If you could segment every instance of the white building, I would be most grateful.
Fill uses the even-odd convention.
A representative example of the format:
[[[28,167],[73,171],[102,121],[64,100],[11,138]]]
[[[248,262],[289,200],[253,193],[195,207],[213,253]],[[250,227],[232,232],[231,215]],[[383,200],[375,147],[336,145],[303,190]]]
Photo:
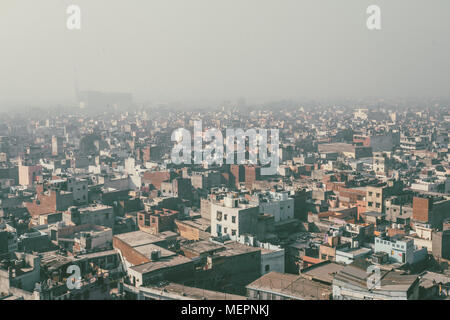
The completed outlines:
[[[259,206],[259,213],[270,214],[274,216],[275,223],[281,221],[294,218],[294,199],[289,197],[288,192],[268,192],[264,193],[258,193],[254,195],[250,203]]]
[[[255,205],[241,204],[237,198],[225,197],[224,202],[222,203],[211,203],[211,235],[214,237],[226,235],[235,236],[239,236],[242,234],[254,234],[256,230],[257,218],[259,213],[258,206]]]
[[[406,263],[413,264],[425,258],[427,254],[427,248],[416,249],[414,244],[414,240],[405,238],[401,239],[392,238],[389,240],[379,237],[375,237],[375,253],[382,252],[387,253],[390,259],[396,262],[401,263]]]

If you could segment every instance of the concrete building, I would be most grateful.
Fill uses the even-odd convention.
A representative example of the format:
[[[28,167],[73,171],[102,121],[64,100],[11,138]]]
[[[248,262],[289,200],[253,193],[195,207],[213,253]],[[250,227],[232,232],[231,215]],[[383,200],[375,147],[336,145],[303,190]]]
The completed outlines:
[[[149,284],[164,280],[179,282],[183,282],[187,279],[192,279],[194,270],[194,265],[192,260],[183,256],[178,255],[174,252],[168,249],[176,238],[177,235],[171,232],[154,235],[141,231],[136,231],[113,236],[113,246],[119,253],[124,268],[127,274],[127,279],[126,283],[135,287],[145,286]]]
[[[344,157],[356,159],[371,157],[372,155],[372,148],[364,146],[357,146],[347,143],[324,143],[318,145],[318,150],[320,154],[326,153],[330,153],[336,152],[344,156]]]
[[[398,133],[387,133],[383,134],[361,135],[353,135],[353,143],[360,144],[364,146],[372,148],[373,152],[390,151],[396,146],[400,143],[400,137]]]
[[[294,218],[294,199],[289,197],[288,192],[267,192],[263,193],[255,193],[251,199],[250,204],[259,205],[259,213],[264,214],[269,214],[274,216],[275,223],[277,222]]]
[[[329,286],[331,291],[333,280],[336,274],[344,268],[346,268],[344,264],[332,262],[327,260],[327,261],[318,262],[310,266],[306,267],[301,270],[301,275],[305,278]]]
[[[285,249],[280,246],[275,245],[268,243],[258,241],[256,236],[249,235],[243,235],[239,236],[230,236],[231,240],[247,246],[261,249],[261,275],[274,271],[282,273],[286,272],[285,271]]]
[[[193,277],[194,265],[192,260],[179,255],[166,256],[159,258],[155,256],[152,261],[131,267],[128,270],[128,274],[133,285],[137,287],[150,285],[164,280],[179,282],[182,282]]]
[[[408,151],[414,151],[421,150],[425,149],[428,142],[429,142],[427,138],[426,137],[418,136],[406,136],[402,134],[400,137],[400,146],[403,150]]]
[[[218,172],[209,171],[205,172],[197,172],[193,173],[190,177],[191,181],[193,187],[197,189],[210,189],[214,187],[218,187],[223,184],[222,183],[222,175]]]
[[[64,142],[64,138],[57,136],[53,135],[52,138],[52,156],[57,156],[62,155],[64,150],[63,149]]]
[[[372,169],[375,173],[377,175],[386,176],[391,168],[391,163],[392,161],[385,155],[387,154],[374,154],[372,165]]]
[[[211,203],[211,235],[214,237],[223,236],[221,235],[239,236],[242,234],[254,234],[256,231],[257,220],[259,213],[259,207],[254,205],[244,204],[240,203],[238,198],[226,197],[223,203]]]
[[[411,204],[404,204],[406,205],[399,204],[395,204],[391,201],[386,199],[385,204],[386,220],[396,224],[407,225],[409,225],[412,220],[413,214],[413,209]]]
[[[427,254],[427,248],[416,249],[414,245],[414,240],[405,238],[399,235],[394,236],[389,239],[380,237],[375,237],[375,253],[382,252],[388,254],[390,259],[395,262],[403,264],[405,263],[412,264],[416,263],[426,258]]]
[[[162,210],[153,210],[149,212],[138,212],[138,226],[141,231],[148,232],[152,234],[157,234],[161,232],[167,231],[171,231],[175,229],[175,221],[179,216],[179,211],[172,210],[163,208]]]
[[[329,286],[324,285],[319,282],[309,280],[299,275],[286,274],[275,272],[271,272],[264,275],[246,286],[247,290],[247,296],[249,300],[330,300],[332,291]]]
[[[366,205],[367,211],[373,211],[383,213],[385,212],[385,200],[389,197],[401,191],[404,185],[399,181],[392,180],[375,186],[366,186]]]
[[[186,199],[192,199],[193,195],[193,190],[192,185],[190,179],[176,178],[171,181],[166,181],[161,183],[160,191],[162,196],[167,197],[176,197]]]
[[[417,300],[419,297],[419,279],[418,275],[406,275],[393,271],[378,270],[373,273],[374,268],[362,261],[358,261],[347,266],[337,273],[333,281],[333,300]]]
[[[30,186],[37,181],[38,176],[42,176],[42,166],[38,165],[33,166],[23,165],[19,165],[18,169],[19,175],[19,184],[23,186]]]
[[[443,231],[436,231],[432,233],[432,252],[434,257],[438,259],[445,259],[450,260],[450,230],[445,230]]]
[[[112,230],[113,229],[97,225],[87,225],[71,226],[59,228],[55,230],[57,244],[67,250],[74,253],[85,253],[103,249],[112,249]]]
[[[72,193],[74,203],[81,205],[88,203],[88,180],[75,177],[68,177],[70,178],[56,179],[52,180],[47,183],[47,188],[57,191],[64,191]]]
[[[73,193],[73,198],[75,203],[80,204],[87,204],[88,202],[88,182],[86,179],[82,179],[73,177],[71,177],[67,179],[67,191],[68,191]]]
[[[82,207],[72,207],[63,213],[63,222],[69,225],[97,225],[106,227],[113,228],[114,224],[114,218],[113,207],[105,205],[99,205],[96,204]]]
[[[15,252],[4,256],[0,262],[0,292],[9,292],[14,288],[27,291],[30,293],[34,290],[35,286],[40,280],[40,260],[39,256],[20,252]]]
[[[373,251],[369,248],[363,248],[365,247],[356,248],[351,248],[347,247],[345,248],[337,249],[336,252],[335,262],[345,264],[350,264],[359,259],[364,259],[369,256],[369,254]]]

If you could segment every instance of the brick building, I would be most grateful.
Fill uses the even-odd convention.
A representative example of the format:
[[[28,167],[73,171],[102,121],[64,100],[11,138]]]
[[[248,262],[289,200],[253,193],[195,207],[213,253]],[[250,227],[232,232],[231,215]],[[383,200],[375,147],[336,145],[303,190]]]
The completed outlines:
[[[38,216],[43,214],[54,213],[54,212],[67,210],[69,207],[73,205],[73,194],[70,192],[55,190],[44,190],[44,185],[36,185],[36,199],[31,202],[25,202],[25,206],[30,214],[33,216]]]
[[[413,213],[412,217],[414,221],[430,224],[432,228],[442,229],[443,222],[446,218],[450,217],[450,200],[445,198],[425,197],[413,197]]]
[[[179,211],[172,210],[163,208],[162,210],[155,210],[148,212],[143,211],[138,213],[138,226],[140,230],[153,234],[158,234],[158,233],[175,229],[175,221],[179,215]]]

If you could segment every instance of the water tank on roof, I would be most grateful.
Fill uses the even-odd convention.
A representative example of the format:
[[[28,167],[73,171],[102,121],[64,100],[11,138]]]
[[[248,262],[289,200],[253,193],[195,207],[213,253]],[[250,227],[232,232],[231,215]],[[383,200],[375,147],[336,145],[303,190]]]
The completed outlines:
[[[153,250],[151,253],[151,257],[150,257],[152,261],[156,261],[160,258],[161,254],[161,250]]]

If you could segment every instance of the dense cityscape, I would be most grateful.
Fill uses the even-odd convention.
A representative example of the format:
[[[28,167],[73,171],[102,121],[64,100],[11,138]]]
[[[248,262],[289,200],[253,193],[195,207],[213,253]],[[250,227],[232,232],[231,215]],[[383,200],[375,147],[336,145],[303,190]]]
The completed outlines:
[[[289,317],[308,317],[308,312],[326,318],[367,318],[370,314],[401,319],[422,309],[441,315],[437,306],[450,299],[450,0],[399,0],[227,0],[0,0],[0,302],[2,319],[13,315],[28,316],[103,318],[108,316],[177,319],[281,319]]]
[[[130,93],[79,92],[77,107],[57,107],[4,113],[0,119],[0,300],[336,300],[447,300],[450,292],[450,159],[449,146],[450,109],[448,102],[433,100],[417,103],[384,100],[332,103],[283,101],[251,106],[243,99],[198,108],[167,104],[137,105]],[[275,174],[261,174],[266,164],[248,161],[251,150],[249,136],[243,141],[244,160],[231,162],[223,161],[215,163],[200,160],[178,164],[173,163],[171,156],[175,143],[172,133],[181,127],[193,133],[194,121],[202,121],[203,129],[216,128],[222,133],[231,128],[279,130],[279,144],[274,155],[279,159]]]

